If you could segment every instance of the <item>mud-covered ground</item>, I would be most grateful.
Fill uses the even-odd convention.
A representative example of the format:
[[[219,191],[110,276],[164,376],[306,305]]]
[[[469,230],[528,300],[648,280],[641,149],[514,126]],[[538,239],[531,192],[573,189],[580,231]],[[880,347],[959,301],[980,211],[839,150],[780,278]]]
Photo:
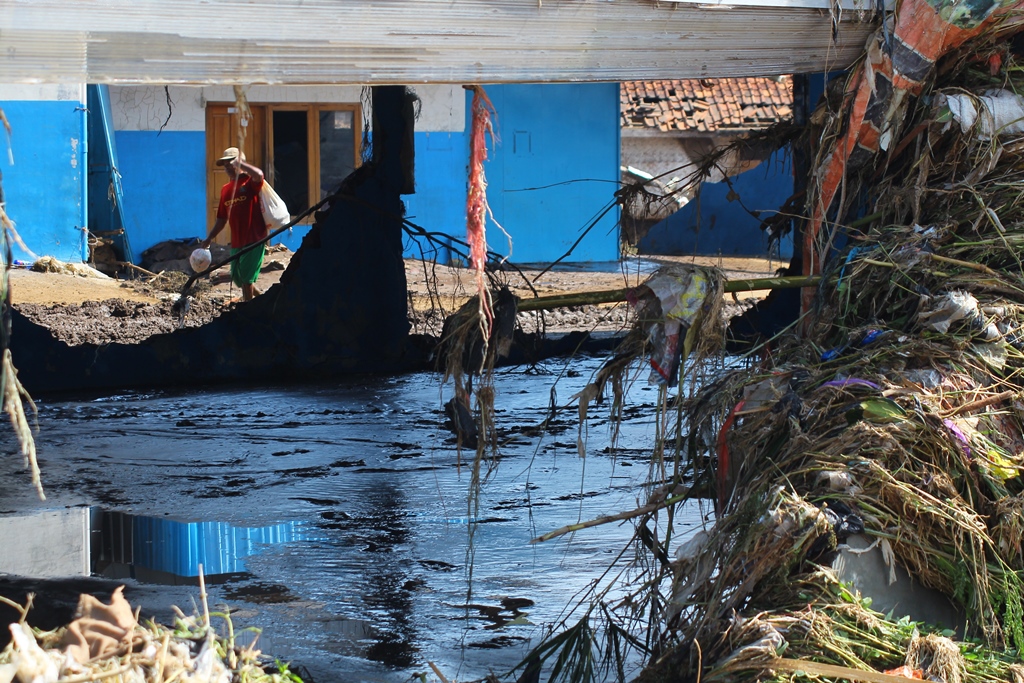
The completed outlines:
[[[11,290],[14,307],[34,321],[50,329],[56,337],[71,345],[139,342],[153,335],[205,324],[238,304],[239,290],[232,285],[225,267],[200,281],[186,315],[174,306],[188,275],[168,270],[155,277],[123,280],[56,273],[41,273],[20,269],[11,272]],[[627,287],[639,284],[660,264],[671,261],[666,258],[656,261],[649,259],[631,259],[601,267],[560,267],[547,272],[538,269],[508,270],[495,275],[521,298]],[[476,289],[473,273],[461,268],[442,266],[415,260],[406,260],[411,331],[438,335],[445,316],[458,309]],[[520,314],[520,323],[527,333],[541,328],[555,334],[577,330],[611,332],[625,329],[629,323],[629,308],[623,304],[606,304],[555,309],[541,316],[535,313]],[[765,277],[782,264],[756,259],[697,258],[672,259],[722,267],[730,278]],[[257,286],[264,291],[277,283],[293,254],[280,246],[269,252]],[[751,296],[729,303],[726,316],[740,312],[751,302]]]
[[[152,303],[115,298],[99,301],[85,301],[81,303],[37,304],[26,304],[16,307],[26,316],[48,328],[59,339],[70,345],[117,343],[135,343],[157,334],[171,332],[182,327],[191,327],[203,325],[219,315],[224,308],[208,300],[194,302],[190,313],[183,317],[175,310],[171,301]]]
[[[175,304],[190,274],[169,270],[161,272],[155,277],[147,276],[125,280],[98,276],[88,277],[72,274],[15,269],[10,274],[12,304],[15,308],[32,320],[46,327],[59,339],[71,345],[118,343],[136,343],[154,335],[171,332],[177,329],[204,325],[239,303],[240,291],[232,284],[226,266],[197,281],[192,299],[185,314]],[[264,291],[278,282],[293,253],[282,247],[273,247],[268,254],[257,286]]]

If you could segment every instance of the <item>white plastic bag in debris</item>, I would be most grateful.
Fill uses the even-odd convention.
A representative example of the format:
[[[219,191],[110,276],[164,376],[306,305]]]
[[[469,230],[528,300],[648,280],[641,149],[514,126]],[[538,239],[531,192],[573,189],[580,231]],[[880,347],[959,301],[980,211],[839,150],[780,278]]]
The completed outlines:
[[[964,93],[940,93],[935,100],[938,108],[947,107],[963,133],[970,132],[977,125],[976,133],[980,139],[987,140],[997,136],[1014,135],[1024,133],[1024,97],[1005,90],[990,90],[980,97]]]
[[[918,315],[918,320],[925,328],[946,334],[954,323],[962,322],[979,332],[983,341],[993,341],[1001,336],[995,324],[987,321],[981,313],[978,302],[974,296],[965,291],[954,290],[933,298],[926,298]]]
[[[282,227],[291,221],[291,215],[285,203],[268,182],[264,182],[260,192],[261,207],[266,225],[269,230],[275,230]]]

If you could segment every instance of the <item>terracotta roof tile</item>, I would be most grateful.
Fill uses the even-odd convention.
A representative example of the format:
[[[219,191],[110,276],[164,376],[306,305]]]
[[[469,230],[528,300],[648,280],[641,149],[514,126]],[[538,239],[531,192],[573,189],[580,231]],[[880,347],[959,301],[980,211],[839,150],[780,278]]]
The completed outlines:
[[[690,79],[623,82],[620,89],[620,99],[623,127],[636,129],[649,128],[668,132],[692,130],[704,131],[743,130],[761,128],[792,117],[792,79],[788,76],[777,78]]]

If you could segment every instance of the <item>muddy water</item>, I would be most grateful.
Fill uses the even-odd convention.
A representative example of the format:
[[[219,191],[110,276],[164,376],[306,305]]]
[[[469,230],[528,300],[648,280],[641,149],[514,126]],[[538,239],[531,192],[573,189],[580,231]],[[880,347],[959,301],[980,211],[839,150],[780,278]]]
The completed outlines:
[[[334,384],[124,394],[40,403],[38,446],[49,501],[35,501],[17,456],[0,457],[0,545],[0,572],[34,575],[91,574],[125,580],[128,597],[153,615],[167,616],[171,603],[191,612],[200,563],[210,585],[211,604],[231,606],[235,628],[258,627],[262,650],[304,667],[314,681],[405,681],[434,662],[449,679],[469,680],[509,670],[574,604],[574,598],[605,571],[633,532],[630,525],[608,525],[544,544],[529,544],[533,537],[571,522],[635,508],[647,476],[657,392],[643,381],[635,382],[616,451],[610,451],[607,408],[594,409],[587,430],[587,459],[576,456],[576,411],[562,411],[544,435],[532,430],[543,419],[553,391],[558,404],[567,404],[598,366],[598,359],[574,360],[569,371],[562,361],[499,371],[496,383],[498,420],[505,442],[484,486],[478,510],[468,508],[469,472],[444,424],[442,405],[448,396],[435,374],[364,378]],[[471,597],[468,551],[473,527]],[[697,510],[685,524],[700,524]]]

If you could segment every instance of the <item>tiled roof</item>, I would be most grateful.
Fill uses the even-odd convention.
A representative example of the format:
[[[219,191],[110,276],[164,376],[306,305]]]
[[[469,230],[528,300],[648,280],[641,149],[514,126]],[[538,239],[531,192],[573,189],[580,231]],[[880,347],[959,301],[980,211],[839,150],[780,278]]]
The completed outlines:
[[[792,77],[784,76],[779,78],[755,77],[711,79],[689,79],[622,82],[620,90],[622,124],[624,129],[701,132],[745,131],[761,128],[792,117]]]

